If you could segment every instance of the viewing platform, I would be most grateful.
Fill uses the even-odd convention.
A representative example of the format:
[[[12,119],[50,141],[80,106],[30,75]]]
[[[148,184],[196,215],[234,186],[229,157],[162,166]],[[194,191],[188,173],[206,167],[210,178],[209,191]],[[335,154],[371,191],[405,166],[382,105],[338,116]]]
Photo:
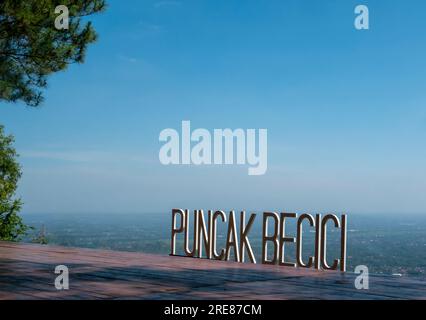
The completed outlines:
[[[370,275],[369,290],[356,290],[354,283],[356,275],[349,272],[323,271],[256,264],[248,264],[182,257],[141,253],[75,248],[46,245],[0,242],[0,299],[201,299],[205,300],[210,299],[426,299],[426,279],[420,278],[374,275]],[[56,290],[54,283],[57,276],[54,272],[56,265],[66,265],[69,269],[69,290]]]

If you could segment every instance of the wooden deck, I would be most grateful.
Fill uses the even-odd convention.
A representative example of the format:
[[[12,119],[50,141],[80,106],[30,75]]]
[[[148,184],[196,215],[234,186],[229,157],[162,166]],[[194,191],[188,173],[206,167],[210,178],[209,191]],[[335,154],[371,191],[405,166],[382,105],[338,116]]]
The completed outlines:
[[[0,299],[396,299],[426,299],[426,279],[370,275],[370,290],[357,290],[354,286],[355,275],[350,273],[330,272],[262,265],[244,264],[188,258],[124,252],[12,243],[8,242],[0,242]],[[59,264],[69,266],[69,290],[57,290],[54,285],[55,276],[54,269]]]

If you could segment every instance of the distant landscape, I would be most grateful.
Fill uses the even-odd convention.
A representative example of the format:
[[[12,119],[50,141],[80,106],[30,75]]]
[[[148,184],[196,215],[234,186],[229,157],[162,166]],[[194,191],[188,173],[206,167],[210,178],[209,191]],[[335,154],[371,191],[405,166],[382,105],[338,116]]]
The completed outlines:
[[[170,250],[170,238],[171,214],[163,213],[155,214],[101,214],[97,215],[71,214],[67,215],[43,214],[24,214],[25,222],[35,228],[24,238],[24,242],[31,242],[37,237],[44,225],[46,239],[49,244],[90,248],[96,248],[153,253],[167,255]],[[348,271],[353,271],[356,265],[367,265],[371,273],[390,274],[399,274],[403,276],[426,276],[426,218],[419,215],[403,215],[399,217],[382,215],[361,215],[353,214],[349,217],[348,230]],[[260,219],[250,234],[249,238],[258,261],[260,260],[261,246],[261,240]],[[338,249],[338,237],[333,237],[333,228],[329,228],[330,232],[329,241],[329,254],[330,260]],[[304,256],[312,254],[313,237],[307,229],[304,241]],[[225,241],[226,232],[218,228],[218,247]],[[294,249],[289,245],[286,254],[289,260],[294,260]],[[289,235],[294,234],[294,225],[289,225],[288,230]]]

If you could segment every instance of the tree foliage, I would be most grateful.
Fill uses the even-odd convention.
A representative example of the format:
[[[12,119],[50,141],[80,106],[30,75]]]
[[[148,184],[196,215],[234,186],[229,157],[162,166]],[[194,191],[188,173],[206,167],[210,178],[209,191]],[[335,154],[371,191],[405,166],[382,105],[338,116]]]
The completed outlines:
[[[88,45],[96,40],[97,36],[90,22],[85,22],[85,17],[105,9],[105,0],[0,0],[0,101],[13,102],[22,101],[30,106],[38,106],[43,100],[42,91],[47,85],[47,77],[51,74],[66,69],[69,64],[83,62]],[[20,199],[15,197],[18,181],[21,176],[21,169],[17,160],[17,154],[13,146],[13,136],[4,134],[4,127],[0,125],[0,240],[17,241],[28,229],[18,214],[22,204]],[[55,26],[55,21],[60,13],[55,13],[56,7],[64,5],[68,8],[68,28],[58,30]]]
[[[0,125],[0,240],[16,241],[27,231],[28,227],[23,224],[21,217],[17,216],[21,206],[21,200],[14,198],[18,181],[21,176],[21,169],[16,159],[18,155],[13,147],[14,140],[13,136],[4,134],[3,126]]]
[[[66,69],[69,64],[83,62],[88,45],[96,40],[96,34],[90,22],[85,22],[83,17],[102,11],[105,7],[105,0],[0,0],[0,100],[11,102],[22,101],[31,106],[37,106],[43,101],[42,90],[47,86],[47,75]],[[58,16],[54,9],[59,5],[67,5],[69,12],[69,28],[60,30],[55,29],[55,20]]]

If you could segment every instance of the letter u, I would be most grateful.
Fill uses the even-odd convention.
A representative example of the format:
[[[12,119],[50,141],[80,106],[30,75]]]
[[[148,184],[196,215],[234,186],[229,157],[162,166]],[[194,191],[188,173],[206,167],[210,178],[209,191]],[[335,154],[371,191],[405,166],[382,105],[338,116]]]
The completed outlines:
[[[193,228],[194,232],[193,236],[193,247],[191,251],[189,248],[189,214],[188,210],[185,210],[185,226],[184,249],[186,256],[194,257],[198,251],[198,242],[199,244],[198,238],[199,234],[198,231],[199,225],[198,214],[198,210],[194,210],[194,223]]]

